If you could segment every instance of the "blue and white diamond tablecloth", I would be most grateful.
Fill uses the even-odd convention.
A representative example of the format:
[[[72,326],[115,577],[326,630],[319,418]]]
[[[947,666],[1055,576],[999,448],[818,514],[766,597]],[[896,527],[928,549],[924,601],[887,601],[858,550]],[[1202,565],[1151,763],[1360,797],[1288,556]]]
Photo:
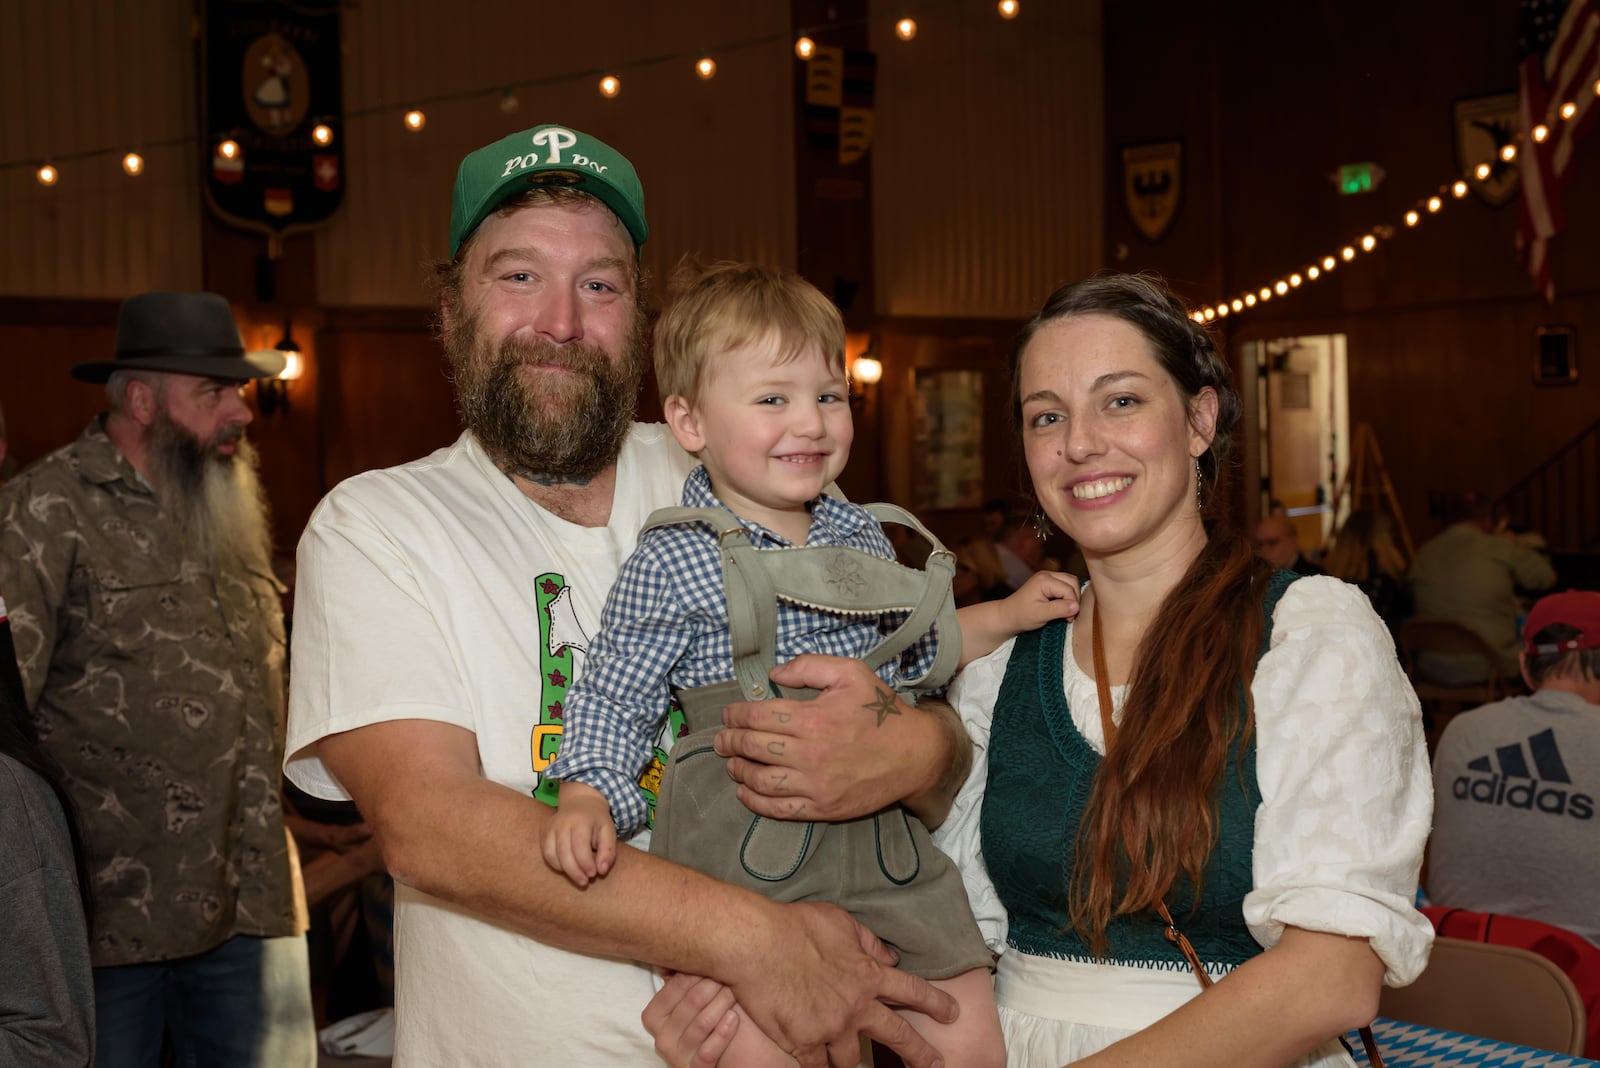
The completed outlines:
[[[1372,1025],[1379,1049],[1388,1068],[1441,1068],[1461,1066],[1476,1068],[1591,1068],[1599,1062],[1572,1056],[1508,1044],[1488,1039],[1437,1030],[1419,1025],[1380,1018]],[[1365,1067],[1369,1064],[1357,1034],[1353,1032],[1347,1037],[1354,1051],[1356,1064]]]

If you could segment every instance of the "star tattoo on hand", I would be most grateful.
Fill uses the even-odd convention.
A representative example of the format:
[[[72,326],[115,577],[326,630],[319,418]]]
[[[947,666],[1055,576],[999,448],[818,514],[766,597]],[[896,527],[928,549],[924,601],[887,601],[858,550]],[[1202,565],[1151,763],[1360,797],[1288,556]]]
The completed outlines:
[[[881,727],[889,715],[901,715],[896,699],[892,691],[888,689],[879,689],[877,693],[877,699],[863,707],[876,713],[877,725]]]

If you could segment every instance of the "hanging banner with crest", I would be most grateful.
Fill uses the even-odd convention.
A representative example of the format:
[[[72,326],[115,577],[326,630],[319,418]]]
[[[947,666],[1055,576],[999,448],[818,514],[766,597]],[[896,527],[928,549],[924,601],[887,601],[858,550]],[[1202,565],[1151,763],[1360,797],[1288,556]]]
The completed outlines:
[[[1508,145],[1516,146],[1518,138],[1518,93],[1511,92],[1458,100],[1453,103],[1456,161],[1458,170],[1473,192],[1490,207],[1500,207],[1512,200],[1520,189],[1520,168],[1513,162],[1504,161],[1500,151]],[[1477,166],[1483,163],[1490,164],[1488,179],[1477,178]]]
[[[325,222],[341,204],[344,186],[341,54],[339,0],[206,0],[203,7],[201,116],[206,200],[219,217],[234,226],[267,234],[274,239]]]
[[[1178,216],[1183,185],[1182,141],[1167,141],[1124,147],[1122,151],[1124,203],[1131,220],[1143,236],[1151,242],[1160,241]]]

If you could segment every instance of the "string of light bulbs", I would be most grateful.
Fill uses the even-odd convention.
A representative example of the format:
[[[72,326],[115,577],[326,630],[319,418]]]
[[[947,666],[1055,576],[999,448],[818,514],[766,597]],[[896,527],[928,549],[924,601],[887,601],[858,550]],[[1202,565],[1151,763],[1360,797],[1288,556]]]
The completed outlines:
[[[1388,240],[1401,231],[1395,226],[1381,224],[1374,227],[1354,242],[1301,268],[1280,276],[1269,284],[1195,309],[1191,314],[1192,320],[1203,324],[1245,312],[1333,272],[1340,264],[1353,262],[1359,253],[1372,253],[1381,241]],[[1418,199],[1402,216],[1404,227],[1409,230],[1418,228],[1427,215],[1439,215],[1448,199],[1463,200],[1469,192],[1469,183],[1459,178],[1453,182],[1439,186],[1433,194]],[[1571,121],[1577,114],[1577,102],[1565,101],[1547,117],[1547,122],[1535,125],[1529,133],[1535,143],[1544,144],[1564,122]],[[1509,164],[1518,158],[1518,145],[1514,141],[1499,148],[1499,161]],[[1487,180],[1493,172],[1493,161],[1482,161],[1471,170],[1479,181]],[[1591,87],[1593,94],[1600,98],[1600,78]],[[1525,134],[1520,132],[1516,135],[1519,142]]]
[[[771,34],[729,43],[709,51],[663,54],[620,63],[608,68],[556,74],[542,78],[457,91],[409,101],[403,107],[387,104],[350,110],[343,117],[347,120],[399,112],[401,124],[410,132],[419,132],[427,126],[427,107],[483,97],[495,98],[502,113],[510,115],[521,107],[515,92],[597,77],[597,90],[604,99],[615,99],[623,91],[622,72],[668,63],[691,61],[691,71],[701,80],[713,80],[718,68],[712,53],[725,54],[784,41],[788,34]],[[20,160],[0,163],[0,172],[24,168],[32,169],[39,186],[53,187],[62,179],[62,165],[99,158],[119,157],[123,172],[132,179],[145,174],[147,164],[145,152],[151,149],[189,145],[196,139],[186,136],[149,143],[141,147],[111,146],[53,155],[44,159]],[[916,19],[904,14],[893,21],[896,38],[907,43],[916,37],[919,27]],[[793,40],[795,57],[806,61],[815,54],[816,42],[804,31]],[[1017,18],[1021,10],[1020,0],[997,0],[995,7],[998,16],[1007,21]],[[243,150],[236,141],[224,140],[213,146],[214,153],[230,161],[238,158]],[[311,133],[317,147],[331,146],[336,135],[331,125],[318,124]],[[966,0],[947,0],[919,5],[926,10],[942,10],[957,6]],[[870,20],[860,19],[830,24],[829,30],[862,27]]]

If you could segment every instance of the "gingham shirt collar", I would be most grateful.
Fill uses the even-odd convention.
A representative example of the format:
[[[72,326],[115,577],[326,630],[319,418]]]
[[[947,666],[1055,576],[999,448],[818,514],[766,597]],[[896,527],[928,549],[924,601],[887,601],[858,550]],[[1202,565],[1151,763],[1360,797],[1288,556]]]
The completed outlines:
[[[812,526],[811,540],[830,544],[843,542],[857,534],[870,517],[860,509],[853,509],[824,492],[811,502]],[[682,502],[685,507],[717,507],[733,512],[713,491],[705,465],[699,465],[691,472],[685,483]],[[762,525],[734,514],[741,525],[751,534],[753,543],[758,547],[785,546],[792,543]]]

